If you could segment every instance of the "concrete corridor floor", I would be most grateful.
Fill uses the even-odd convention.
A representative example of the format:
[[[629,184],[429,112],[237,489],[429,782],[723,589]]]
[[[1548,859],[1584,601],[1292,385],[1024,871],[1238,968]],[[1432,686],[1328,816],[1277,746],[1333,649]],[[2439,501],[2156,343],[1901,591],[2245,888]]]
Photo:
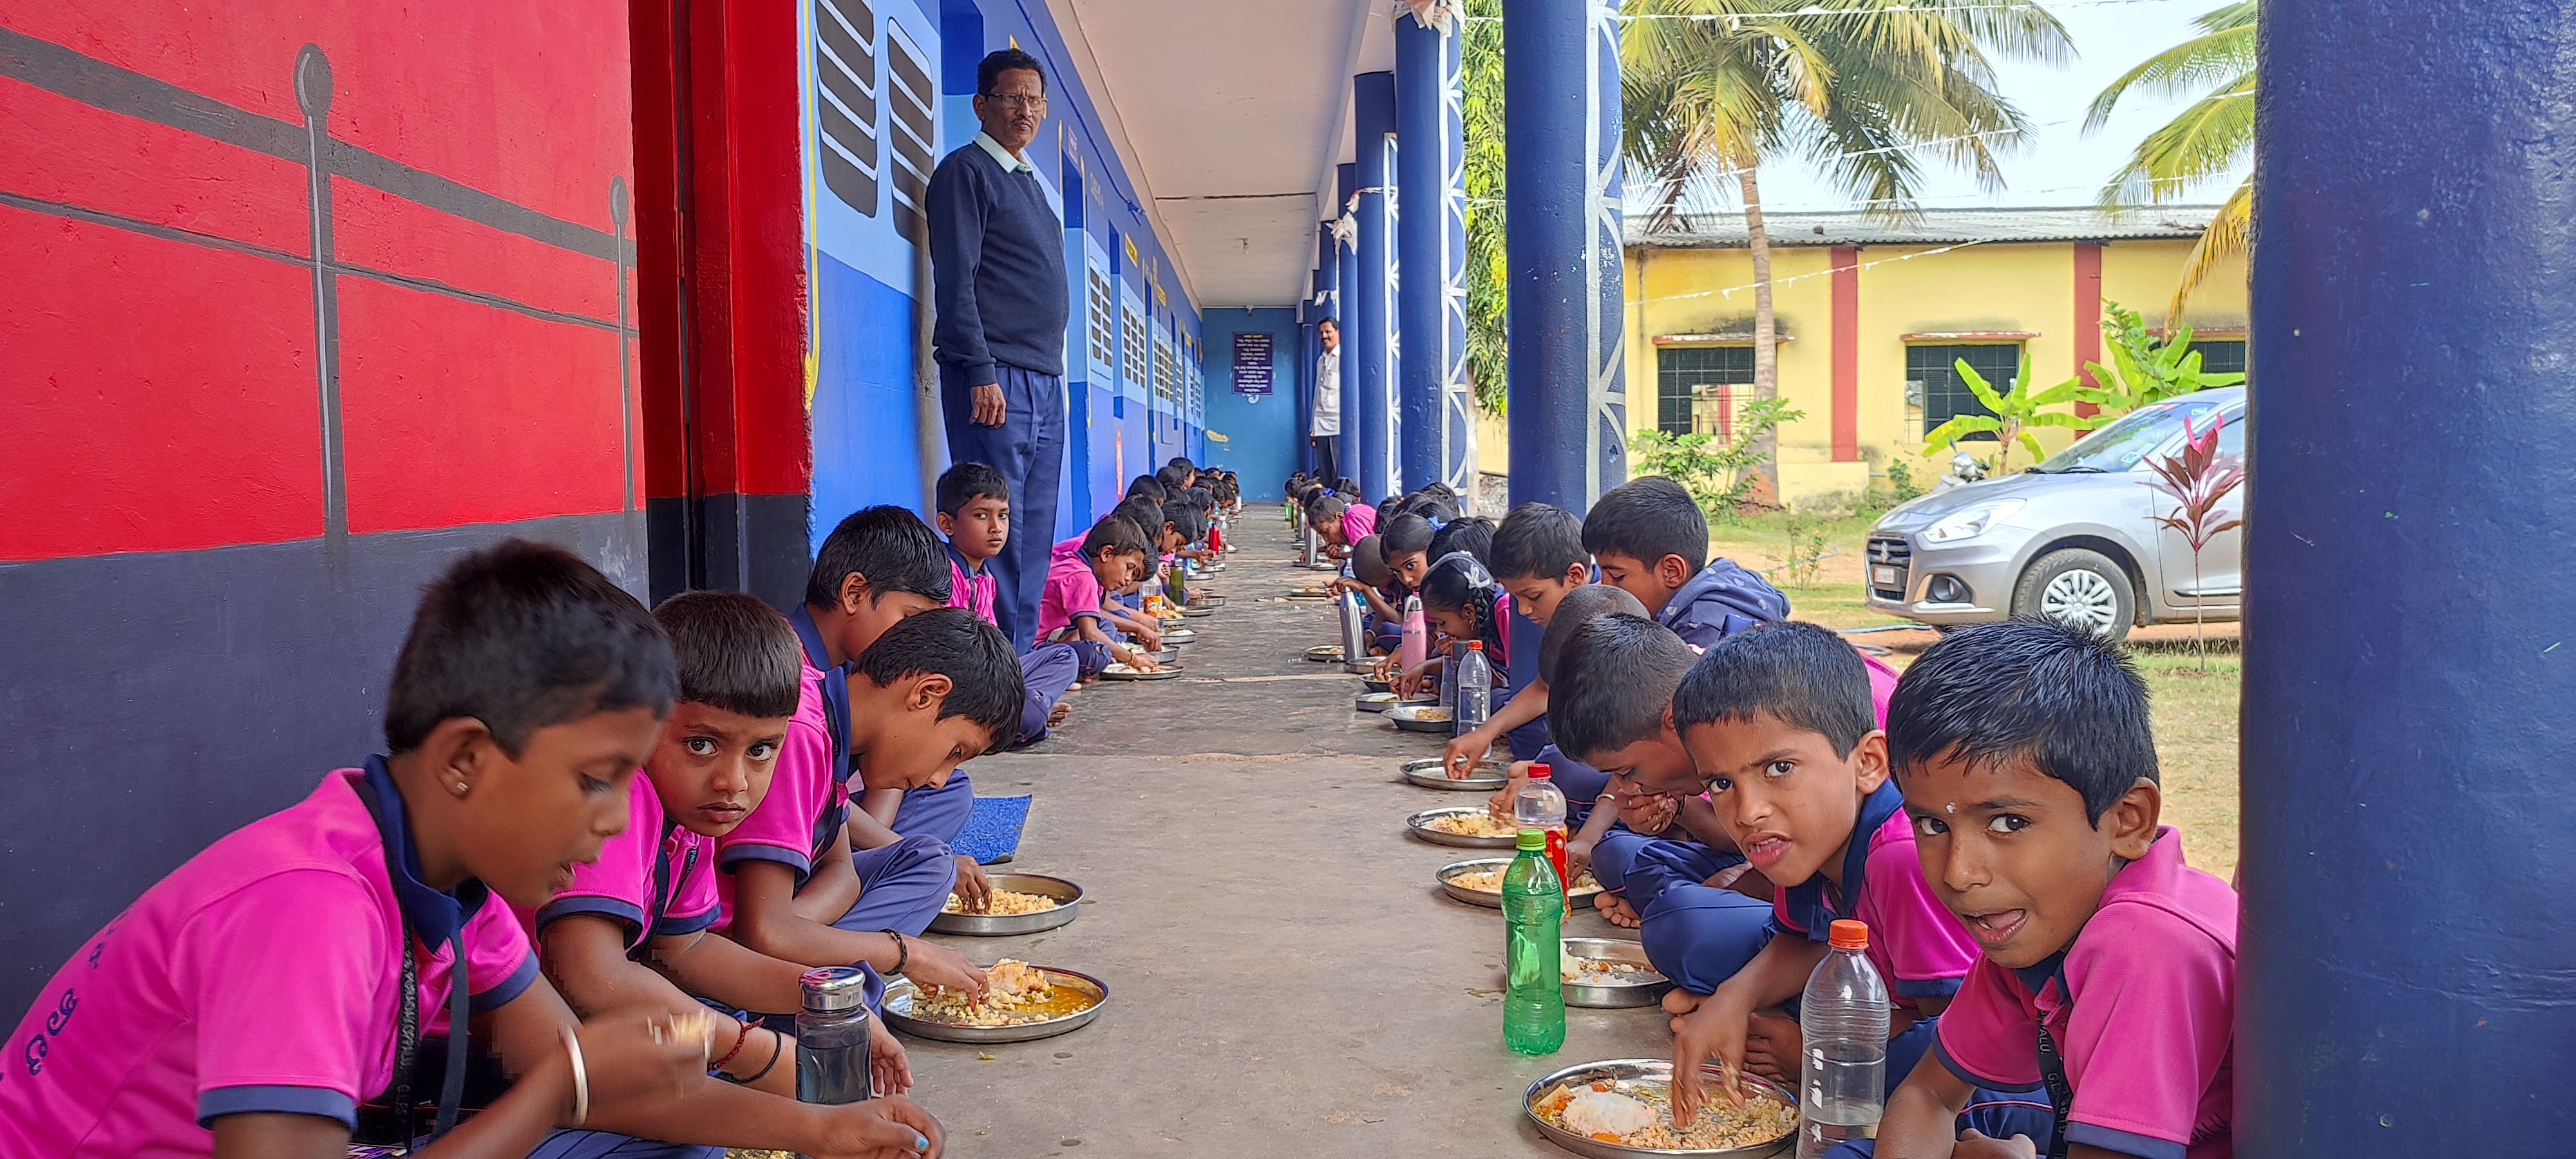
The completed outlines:
[[[920,1100],[947,1125],[950,1155],[965,1157],[1263,1157],[1564,1155],[1522,1123],[1517,1098],[1534,1078],[1580,1061],[1669,1055],[1659,1010],[1571,1011],[1567,1045],[1551,1058],[1516,1057],[1501,1044],[1500,914],[1440,896],[1431,875],[1446,863],[1485,853],[1422,843],[1403,833],[1403,818],[1425,807],[1481,802],[1479,795],[1418,789],[1397,778],[1400,761],[1439,754],[1440,738],[1400,732],[1351,706],[1359,678],[1300,658],[1305,647],[1337,640],[1331,606],[1279,599],[1322,575],[1293,568],[1278,526],[1259,519],[1208,589],[1230,599],[1216,614],[1187,622],[1198,634],[1173,681],[1098,684],[1076,696],[1074,717],[1046,743],[969,766],[981,795],[1035,794],[1026,836],[1010,869],[1069,877],[1089,891],[1081,918],[1056,931],[1012,939],[937,937],[985,964],[1005,956],[1084,971],[1108,982],[1112,1002],[1094,1024],[1058,1038],[979,1048],[908,1039]],[[1566,923],[1569,935],[1627,937],[1585,908]]]

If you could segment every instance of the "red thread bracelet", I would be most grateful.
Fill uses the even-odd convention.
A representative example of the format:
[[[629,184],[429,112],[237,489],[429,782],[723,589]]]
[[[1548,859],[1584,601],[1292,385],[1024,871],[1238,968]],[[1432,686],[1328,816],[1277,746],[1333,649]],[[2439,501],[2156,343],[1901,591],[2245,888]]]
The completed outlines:
[[[746,1022],[737,1022],[738,1033],[736,1041],[724,1056],[715,1060],[710,1067],[710,1071],[719,1071],[734,1058],[738,1055],[747,1041],[750,1024]]]

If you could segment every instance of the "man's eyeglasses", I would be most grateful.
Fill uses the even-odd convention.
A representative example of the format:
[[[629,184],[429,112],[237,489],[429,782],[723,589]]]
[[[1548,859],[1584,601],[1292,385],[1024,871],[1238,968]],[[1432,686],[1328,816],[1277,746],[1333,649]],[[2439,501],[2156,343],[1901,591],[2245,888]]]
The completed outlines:
[[[1012,94],[984,93],[983,98],[995,103],[1006,111],[1015,112],[1025,109],[1034,114],[1043,115],[1048,107],[1048,99],[1045,95],[1027,96]]]

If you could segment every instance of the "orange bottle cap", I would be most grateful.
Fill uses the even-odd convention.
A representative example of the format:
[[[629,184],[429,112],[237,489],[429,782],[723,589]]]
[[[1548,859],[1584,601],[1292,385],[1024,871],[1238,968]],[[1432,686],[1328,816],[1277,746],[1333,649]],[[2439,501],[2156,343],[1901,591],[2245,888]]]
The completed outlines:
[[[1866,923],[1857,920],[1844,919],[1832,921],[1830,928],[1830,947],[1837,950],[1865,950],[1869,944],[1869,931]]]

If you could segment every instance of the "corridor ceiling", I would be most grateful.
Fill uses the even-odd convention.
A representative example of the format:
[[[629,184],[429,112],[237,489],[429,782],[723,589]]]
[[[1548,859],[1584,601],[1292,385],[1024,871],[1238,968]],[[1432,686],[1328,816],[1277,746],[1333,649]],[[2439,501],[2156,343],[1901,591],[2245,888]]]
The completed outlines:
[[[1349,160],[1352,75],[1393,69],[1392,6],[1380,0],[1047,0],[1093,92],[1105,93],[1116,120],[1109,133],[1179,257],[1184,283],[1202,308],[1293,305],[1304,291],[1315,256],[1315,224],[1327,214],[1336,163]]]

